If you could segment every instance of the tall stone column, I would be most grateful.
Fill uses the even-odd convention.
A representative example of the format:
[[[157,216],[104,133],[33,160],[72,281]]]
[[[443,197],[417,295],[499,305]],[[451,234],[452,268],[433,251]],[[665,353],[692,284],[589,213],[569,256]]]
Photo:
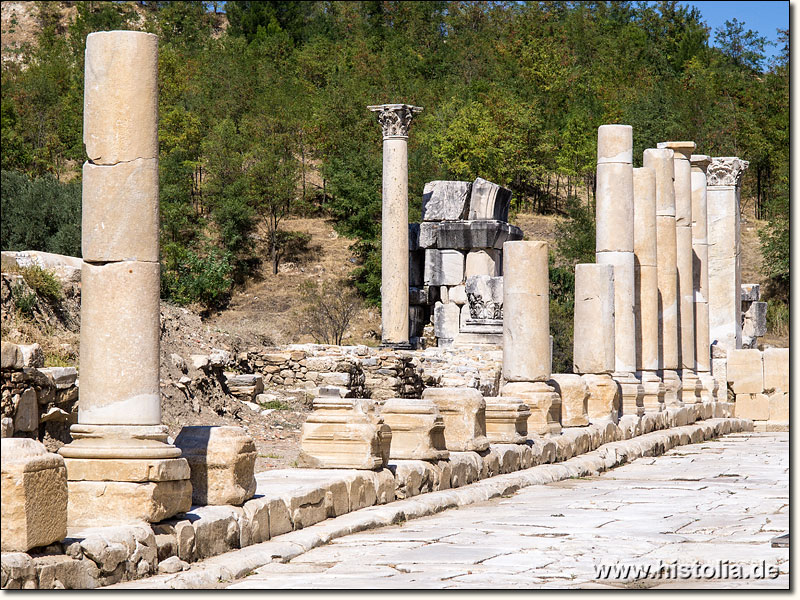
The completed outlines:
[[[641,416],[644,412],[643,401],[644,391],[640,381],[635,377],[636,365],[636,329],[634,307],[635,296],[634,213],[632,150],[633,146],[631,125],[601,125],[598,130],[596,205],[596,263],[610,265],[614,268],[615,320],[615,370],[612,376],[620,385],[622,392],[622,415]]]
[[[645,412],[658,412],[664,409],[665,388],[658,374],[659,366],[659,308],[656,199],[656,175],[652,168],[642,167],[633,170],[634,198],[635,305],[637,374],[641,380],[644,391],[643,403]]]
[[[681,405],[681,381],[677,371],[679,367],[678,332],[678,287],[675,215],[676,209],[675,203],[673,151],[669,149],[646,149],[643,155],[643,166],[654,170],[656,177],[657,268],[659,303],[659,370],[665,389],[665,405],[672,406]]]
[[[692,155],[690,159],[691,165],[692,200],[692,245],[694,256],[694,284],[695,300],[694,307],[695,329],[695,368],[702,385],[701,398],[705,401],[716,400],[719,386],[711,374],[711,366],[709,332],[708,277],[708,238],[707,215],[707,191],[706,170],[712,159],[707,155]]]
[[[659,148],[673,149],[674,179],[676,213],[676,251],[678,279],[679,365],[682,384],[682,401],[689,404],[700,402],[702,386],[695,372],[694,278],[693,273],[692,222],[692,194],[690,157],[696,146],[693,141],[670,141],[657,144]]]
[[[528,420],[528,432],[543,434],[560,432],[561,402],[556,390],[546,383],[550,378],[552,368],[549,329],[549,292],[548,247],[546,242],[536,241],[511,241],[503,244],[504,279],[503,286],[504,318],[503,323],[503,377],[506,383],[503,388],[502,396],[522,399],[530,408],[531,414]]]
[[[73,442],[59,449],[66,462],[69,491],[68,521],[71,527],[108,525],[137,521],[159,521],[191,508],[190,468],[177,447],[167,443],[167,428],[161,424],[159,361],[160,312],[159,303],[160,273],[159,256],[157,36],[140,31],[94,32],[87,37],[85,62],[84,143],[89,160],[83,166],[81,343],[80,348],[80,390],[78,424],[71,426]]]
[[[409,336],[409,267],[408,218],[408,152],[407,147],[408,133],[414,114],[421,112],[422,108],[404,104],[386,104],[366,107],[375,113],[383,131],[382,235],[382,254],[381,258],[382,274],[381,296],[382,310],[382,345],[397,348],[411,348]]]
[[[740,289],[741,283],[740,264],[740,184],[742,175],[750,163],[735,157],[713,157],[707,170],[708,244],[709,270],[709,314],[710,340],[729,353],[742,345]]]

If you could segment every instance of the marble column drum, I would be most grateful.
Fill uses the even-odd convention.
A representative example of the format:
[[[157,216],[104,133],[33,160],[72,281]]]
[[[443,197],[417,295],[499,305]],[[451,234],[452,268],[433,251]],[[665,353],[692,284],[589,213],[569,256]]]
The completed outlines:
[[[644,390],[643,405],[646,413],[662,411],[664,406],[665,387],[658,374],[659,364],[659,308],[657,250],[656,187],[656,174],[651,168],[644,167],[633,170],[634,197],[635,312],[636,328],[636,369]]]
[[[695,368],[702,385],[701,396],[704,402],[717,400],[719,385],[711,374],[711,352],[709,338],[708,272],[707,189],[706,170],[712,159],[707,155],[692,155],[690,159],[691,165],[692,200],[692,244],[694,259],[694,286],[695,298],[694,307],[695,329]]]
[[[693,254],[692,243],[692,194],[690,157],[696,146],[693,141],[670,141],[657,144],[659,148],[673,149],[674,181],[676,211],[676,253],[678,276],[679,365],[682,387],[682,401],[687,404],[700,402],[702,386],[695,372],[695,340]]]
[[[382,249],[381,262],[382,270],[381,293],[382,342],[385,347],[412,348],[409,337],[409,277],[408,258],[409,254],[408,231],[408,154],[407,143],[409,129],[415,114],[421,112],[423,108],[404,104],[386,104],[366,107],[375,113],[383,132],[382,232]]]
[[[659,302],[659,373],[665,387],[665,405],[670,406],[681,405],[681,382],[678,372],[679,367],[678,330],[678,283],[675,215],[676,211],[675,201],[673,153],[672,149],[646,149],[643,154],[643,166],[654,170],[656,178],[657,271]]]
[[[158,161],[157,35],[131,31],[94,32],[87,37],[84,109],[84,142],[89,160],[84,164],[82,232],[81,374],[78,423],[70,428],[73,441],[58,451],[65,459],[69,492],[68,522],[70,527],[100,526],[143,521],[158,521],[190,509],[192,496],[188,464],[177,447],[167,442],[167,428],[161,424],[159,361],[160,353],[160,301]]]
[[[628,415],[641,416],[644,412],[643,400],[644,390],[640,381],[635,377],[637,347],[636,343],[635,294],[634,220],[634,195],[632,153],[632,127],[628,125],[602,125],[598,128],[596,206],[596,263],[610,265],[614,267],[615,325],[615,369],[612,375],[619,384],[622,391],[622,413]]]
[[[707,193],[709,277],[708,290],[710,342],[725,350],[730,355],[731,351],[741,347],[742,339],[741,325],[740,220],[740,185],[742,174],[750,164],[736,157],[713,157],[707,169]]]

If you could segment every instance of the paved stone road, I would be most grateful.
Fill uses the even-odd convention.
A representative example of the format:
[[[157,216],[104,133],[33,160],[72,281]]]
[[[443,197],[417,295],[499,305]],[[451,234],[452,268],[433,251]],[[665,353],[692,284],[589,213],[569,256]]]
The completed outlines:
[[[659,458],[643,458],[597,477],[566,480],[548,485],[527,487],[514,495],[367,532],[343,537],[298,557],[286,564],[272,563],[260,568],[252,575],[229,586],[233,588],[505,588],[622,587],[789,588],[789,549],[771,549],[770,539],[789,531],[789,454],[788,433],[745,433],[674,449]],[[596,565],[639,565],[652,568],[677,561],[672,580],[619,575],[612,580],[597,578]],[[729,574],[741,568],[750,580],[712,579],[711,567]],[[691,569],[691,579],[677,579],[675,569]],[[762,572],[778,567],[780,574],[776,579],[764,578]],[[707,566],[698,579],[694,562]]]

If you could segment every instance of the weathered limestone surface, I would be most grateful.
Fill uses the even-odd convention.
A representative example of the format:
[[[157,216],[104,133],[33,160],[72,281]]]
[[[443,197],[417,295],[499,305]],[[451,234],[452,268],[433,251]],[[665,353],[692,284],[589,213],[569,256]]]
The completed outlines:
[[[727,381],[731,383],[735,394],[760,394],[764,389],[764,375],[762,353],[756,349],[739,349],[728,352],[727,371]]]
[[[614,318],[615,306],[614,283],[614,270],[612,265],[578,264],[575,270],[574,343],[573,360],[573,370],[577,373],[611,373],[615,366],[615,351]]]
[[[385,424],[391,428],[392,440],[390,451],[390,460],[441,460],[450,457],[446,447],[444,433],[444,421],[435,403],[429,399],[415,399],[393,398],[386,401],[381,410]]]
[[[435,224],[435,246],[424,246],[422,233],[425,223],[421,224],[420,247],[436,247],[444,249],[452,249],[469,250],[475,248],[492,248],[500,250],[506,241],[522,240],[523,234],[519,227],[497,220],[488,220],[484,221],[458,221],[450,222],[446,221]],[[425,240],[429,239],[426,234]]]
[[[495,277],[501,274],[501,254],[498,250],[487,248],[487,249],[468,251],[466,258],[465,273],[464,277],[467,279],[472,276],[484,275],[486,276]]]
[[[140,158],[132,161],[111,165],[96,165],[86,161],[83,167],[82,219],[82,255],[84,260],[92,262],[125,261],[138,261],[157,262],[159,257],[158,232],[159,228],[158,195],[158,160],[154,158]]]
[[[188,461],[191,470],[192,502],[196,505],[240,505],[255,495],[256,483],[254,476],[254,468],[257,455],[255,444],[242,428],[230,426],[192,426],[183,428],[175,441],[175,445],[181,449],[182,456]]]
[[[529,407],[520,399],[505,397],[486,397],[486,436],[492,444],[523,444],[527,443],[528,420],[531,414]]]
[[[789,348],[768,348],[763,351],[763,364],[764,386],[765,390],[773,389],[779,391],[788,393],[789,389]]]
[[[610,422],[614,423],[618,422],[621,403],[621,394],[618,383],[608,374],[583,374],[582,379],[586,382],[589,394],[587,410],[590,423]]]
[[[452,302],[445,304],[437,303],[434,308],[434,334],[440,341],[440,345],[444,345],[455,338],[459,334],[460,316],[461,312],[458,305]]]
[[[65,538],[67,531],[67,482],[63,458],[56,454],[48,453],[43,444],[31,439],[19,438],[6,438],[1,440],[2,450],[0,457],[2,464],[2,534],[0,538],[3,552],[24,552],[35,547],[46,546]]]
[[[708,302],[709,295],[708,286],[708,238],[707,181],[706,170],[712,159],[706,155],[692,155],[690,159],[691,165],[692,205],[692,246],[694,254],[694,280],[695,302],[694,308],[695,314],[695,358],[697,371],[701,373],[710,373],[709,307]],[[705,393],[711,391],[704,386]]]
[[[374,401],[366,399],[341,398],[337,393],[329,395],[322,395],[314,400],[314,409],[302,427],[301,440],[301,451],[297,462],[301,467],[316,468],[374,469],[385,467],[388,460],[391,440],[391,430],[377,413]],[[321,394],[329,394],[328,390],[322,387]]]
[[[633,170],[634,196],[634,243],[635,265],[635,311],[637,371],[644,370],[654,372],[659,369],[659,329],[658,324],[659,302],[658,293],[656,195],[656,179],[654,169],[644,167]]]
[[[422,221],[453,221],[465,219],[467,215],[472,186],[472,182],[454,181],[436,181],[426,182],[423,190],[422,207]]]
[[[486,436],[486,403],[480,392],[473,388],[428,388],[422,393],[422,398],[433,402],[438,409],[444,422],[444,433],[446,449],[452,452],[483,451],[488,447],[489,441]]]
[[[511,200],[511,191],[498,185],[478,177],[472,185],[468,215],[468,219],[473,220],[480,220],[484,219],[506,221],[508,220],[508,211]]]
[[[636,371],[636,358],[634,300],[635,277],[634,258],[633,252],[598,252],[596,256],[597,264],[613,266],[614,310],[614,339],[615,371],[630,373]],[[575,344],[586,343],[591,337],[576,339]]]
[[[748,419],[755,421],[766,421],[770,419],[770,398],[766,394],[760,393],[737,393],[734,408],[734,413],[737,418]]]
[[[157,122],[158,118],[158,86],[157,77],[158,55],[158,39],[156,35],[133,31],[92,32],[86,39],[84,114],[84,142],[89,160],[96,165],[110,165],[140,159],[152,159],[158,156]]]
[[[432,249],[427,249],[425,253],[424,280],[425,285],[443,285],[452,286],[461,284],[464,280],[465,260],[464,253],[458,250],[446,249],[442,250]]]
[[[589,393],[588,386],[580,374],[553,374],[548,382],[560,396],[561,402],[561,423],[564,428],[573,427],[580,427],[589,425],[588,409]]]
[[[530,410],[527,425],[529,435],[533,433],[541,435],[556,434],[561,431],[561,399],[552,386],[543,381],[523,382],[510,382],[503,385],[502,396],[522,399]]]
[[[549,333],[549,285],[547,243],[535,241],[515,241],[504,244],[504,273],[503,370],[504,380],[511,382],[523,382],[546,381],[550,378],[551,368]]]

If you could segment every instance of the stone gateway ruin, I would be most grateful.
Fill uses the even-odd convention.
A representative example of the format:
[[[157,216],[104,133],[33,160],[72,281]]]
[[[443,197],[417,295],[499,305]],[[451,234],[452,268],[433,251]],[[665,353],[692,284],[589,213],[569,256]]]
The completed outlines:
[[[572,373],[553,373],[549,310],[548,247],[507,222],[512,191],[485,179],[428,182],[421,191],[422,222],[408,224],[408,135],[422,108],[407,104],[371,105],[383,135],[382,330],[381,347],[292,347],[267,359],[284,378],[305,381],[314,392],[313,410],[302,428],[302,448],[297,468],[254,473],[256,451],[252,439],[239,427],[187,427],[172,441],[161,421],[159,363],[158,45],[156,35],[130,31],[90,33],[86,47],[84,137],[81,373],[41,370],[26,348],[2,342],[2,588],[93,588],[156,576],[152,581],[171,587],[196,587],[191,564],[236,548],[255,547],[240,565],[219,567],[218,579],[234,579],[288,551],[280,536],[360,509],[474,484],[474,502],[512,493],[522,486],[596,474],[638,456],[656,456],[670,448],[739,431],[788,429],[788,349],[755,350],[755,339],[762,334],[765,309],[756,286],[741,285],[738,187],[748,161],[700,155],[692,141],[664,141],[644,151],[641,168],[634,168],[632,127],[621,124],[602,125],[597,134],[596,261],[575,268],[574,361]],[[72,440],[55,454],[46,451],[33,432],[78,391],[78,421],[68,430]],[[405,506],[397,521],[428,513],[423,502]],[[346,371],[333,373],[336,362],[348,362]],[[517,480],[492,478],[519,472]]]

